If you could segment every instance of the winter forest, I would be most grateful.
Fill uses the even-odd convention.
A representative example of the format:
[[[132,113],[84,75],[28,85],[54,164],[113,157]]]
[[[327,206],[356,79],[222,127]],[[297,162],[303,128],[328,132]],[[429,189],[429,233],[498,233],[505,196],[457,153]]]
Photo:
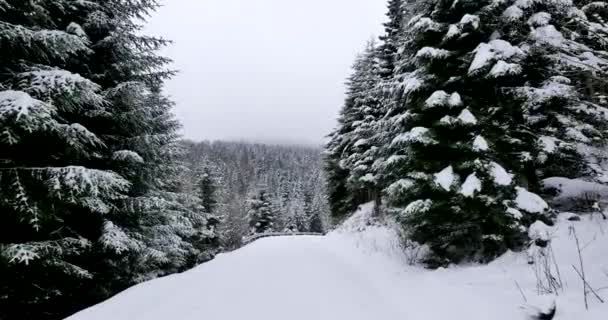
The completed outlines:
[[[208,312],[209,319],[243,319],[252,315],[231,316],[243,299],[283,315],[294,312],[294,319],[428,319],[446,319],[438,309],[412,314],[428,292],[426,277],[466,288],[477,276],[487,280],[478,298],[443,287],[433,288],[433,299],[469,303],[483,297],[498,316],[519,310],[505,292],[532,305],[531,296],[553,297],[547,308],[535,306],[529,319],[601,319],[607,310],[597,308],[608,296],[608,264],[605,233],[608,205],[608,2],[588,0],[388,0],[383,35],[371,39],[354,59],[337,121],[322,147],[222,141],[193,141],[180,135],[181,125],[173,112],[175,104],[165,90],[166,81],[179,74],[161,52],[173,40],[148,35],[143,31],[150,14],[163,8],[158,0],[0,0],[0,320],[59,320],[104,301],[99,310],[87,309],[79,319],[164,319],[164,311],[178,319],[192,319],[197,312]],[[318,295],[297,288],[313,284],[336,302],[323,313],[306,316]],[[161,280],[175,285],[158,291],[159,299],[130,297],[139,290],[150,293]],[[399,281],[390,277],[392,268],[419,268]],[[196,312],[183,308],[188,302],[167,302],[180,292],[189,297]],[[491,319],[474,307],[478,311],[454,319]],[[146,316],[142,300],[162,308]],[[277,297],[276,305],[266,305],[284,286],[292,292]],[[357,303],[356,289],[374,295]],[[511,255],[523,257],[523,264],[507,264]],[[350,287],[363,279],[383,282]],[[362,305],[384,311],[356,311]],[[571,267],[564,257],[576,257]],[[484,291],[493,286],[506,291]],[[416,294],[400,291],[409,286]],[[476,274],[465,268],[477,265]],[[238,292],[249,292],[241,301]],[[298,314],[286,305],[301,308]],[[252,319],[272,320],[271,315]]]

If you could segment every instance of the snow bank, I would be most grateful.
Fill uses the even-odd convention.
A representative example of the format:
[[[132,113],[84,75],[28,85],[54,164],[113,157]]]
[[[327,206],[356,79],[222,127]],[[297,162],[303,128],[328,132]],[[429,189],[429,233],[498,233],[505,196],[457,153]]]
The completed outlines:
[[[554,199],[557,200],[579,198],[585,197],[585,195],[601,198],[608,198],[608,185],[601,184],[593,182],[586,181],[579,179],[571,179],[559,177],[551,177],[543,180],[543,188],[552,190],[557,193]]]
[[[516,187],[517,192],[517,196],[515,200],[518,208],[526,211],[532,213],[542,213],[549,209],[548,205],[542,198],[535,194],[530,192],[525,189],[520,187]]]

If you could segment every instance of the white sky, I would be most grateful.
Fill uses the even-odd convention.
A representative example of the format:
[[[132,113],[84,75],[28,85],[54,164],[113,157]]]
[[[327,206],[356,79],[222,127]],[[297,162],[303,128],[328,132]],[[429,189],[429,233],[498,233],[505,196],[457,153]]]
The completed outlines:
[[[146,33],[163,36],[175,43],[163,53],[176,61],[174,67],[181,72],[167,84],[166,90],[177,103],[175,112],[183,124],[185,137],[196,140],[245,140],[282,143],[320,144],[335,125],[335,118],[343,101],[344,83],[355,55],[370,37],[381,33],[385,10],[385,0],[164,0],[165,5],[149,21]]]

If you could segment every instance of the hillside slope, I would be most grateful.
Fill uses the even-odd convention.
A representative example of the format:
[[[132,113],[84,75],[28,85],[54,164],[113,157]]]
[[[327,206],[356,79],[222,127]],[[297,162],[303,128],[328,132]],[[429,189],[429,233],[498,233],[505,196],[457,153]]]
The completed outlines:
[[[553,297],[537,297],[537,281],[525,254],[507,254],[491,265],[458,267],[433,271],[407,266],[396,236],[390,229],[379,226],[367,226],[370,206],[366,206],[340,229],[324,237],[307,236],[270,238],[262,239],[234,252],[220,255],[214,260],[188,272],[141,284],[103,303],[73,316],[69,320],[186,320],[203,319],[226,320],[255,319],[265,320],[358,319],[432,319],[502,320],[527,319],[536,308],[543,308],[552,303]],[[570,234],[570,225],[574,226],[584,248],[585,270],[591,284],[608,298],[608,291],[599,290],[608,284],[608,223],[595,218],[585,218],[578,222],[569,222],[565,213],[556,227],[550,230],[556,257],[564,285],[557,299],[558,310],[555,319],[600,320],[608,313],[608,306],[597,301],[593,296],[589,297],[589,311],[585,311],[582,293],[582,284],[571,265],[578,263],[576,245]],[[521,287],[528,304],[515,284],[516,280]]]

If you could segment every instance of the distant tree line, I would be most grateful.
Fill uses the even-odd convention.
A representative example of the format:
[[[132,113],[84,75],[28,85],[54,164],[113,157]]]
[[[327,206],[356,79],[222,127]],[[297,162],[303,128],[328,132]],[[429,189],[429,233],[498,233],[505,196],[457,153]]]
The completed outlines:
[[[329,211],[325,189],[326,185],[322,167],[321,148],[224,142],[183,142],[187,151],[185,158],[189,171],[198,173],[185,181],[195,190],[198,182],[205,181],[198,190],[202,199],[213,204],[212,213],[220,218],[219,232],[223,250],[230,250],[240,247],[244,238],[258,233],[279,232],[324,232],[329,224]]]

